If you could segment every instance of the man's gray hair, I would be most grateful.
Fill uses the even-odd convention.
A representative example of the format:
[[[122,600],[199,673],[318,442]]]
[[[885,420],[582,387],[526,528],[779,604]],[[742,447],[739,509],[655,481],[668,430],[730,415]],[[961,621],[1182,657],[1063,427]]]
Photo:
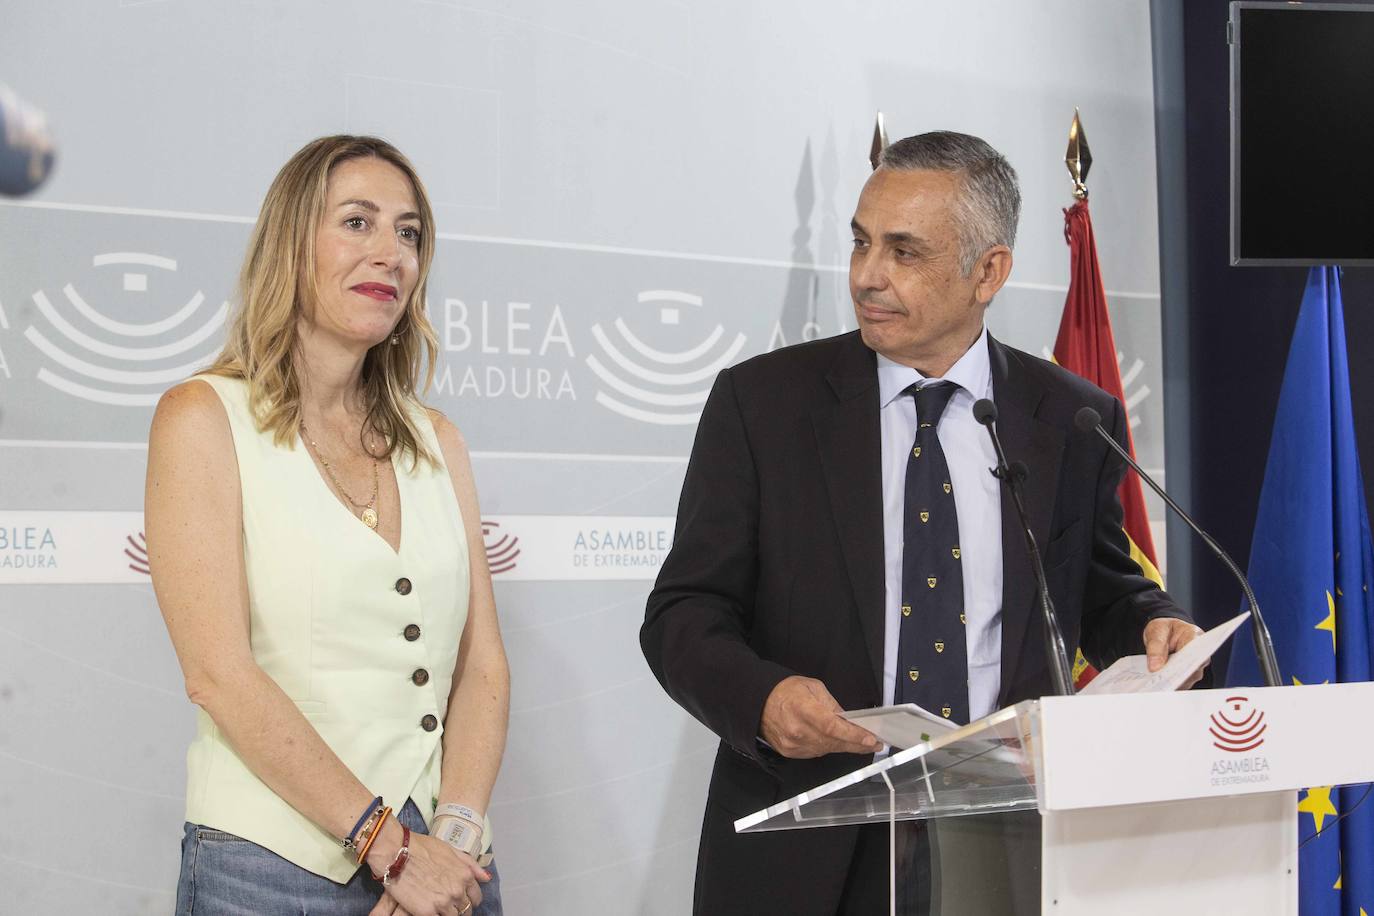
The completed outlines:
[[[889,145],[881,153],[879,167],[898,171],[929,170],[960,173],[963,177],[963,186],[957,200],[956,225],[960,241],[961,269],[967,277],[980,256],[995,244],[1014,248],[1021,201],[1016,173],[1004,157],[979,137],[949,131],[936,131],[905,138]]]

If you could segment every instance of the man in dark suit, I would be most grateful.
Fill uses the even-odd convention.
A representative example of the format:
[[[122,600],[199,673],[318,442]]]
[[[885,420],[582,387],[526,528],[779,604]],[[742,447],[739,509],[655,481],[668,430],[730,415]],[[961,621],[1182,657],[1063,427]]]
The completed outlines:
[[[994,463],[985,433],[972,419],[972,402],[990,396],[999,408],[998,430],[1008,454],[1028,465],[1025,502],[1067,641],[1099,666],[1146,649],[1155,668],[1200,631],[1131,561],[1116,491],[1125,467],[1098,437],[1075,430],[1073,415],[1087,404],[1121,442],[1126,434],[1122,406],[1105,392],[1052,364],[998,343],[984,329],[984,312],[1009,275],[1020,201],[1015,174],[1002,156],[978,138],[942,131],[901,140],[887,149],[856,206],[850,283],[859,331],[776,351],[721,372],[701,418],[681,497],[675,542],[650,597],[640,640],[648,662],[669,695],[722,738],[710,785],[697,866],[696,913],[886,913],[886,827],[839,827],[737,835],[732,821],[867,764],[881,743],[837,713],[908,700],[957,721],[971,721],[1007,704],[1053,692],[1035,607],[1034,581],[1014,508],[987,471]]]

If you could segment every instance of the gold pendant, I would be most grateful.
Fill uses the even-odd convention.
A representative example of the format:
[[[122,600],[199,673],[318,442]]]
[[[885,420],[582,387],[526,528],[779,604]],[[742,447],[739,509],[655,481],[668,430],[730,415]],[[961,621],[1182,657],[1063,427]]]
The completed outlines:
[[[379,520],[376,510],[372,507],[366,507],[361,514],[361,519],[365,525],[371,529],[375,529],[377,527]]]

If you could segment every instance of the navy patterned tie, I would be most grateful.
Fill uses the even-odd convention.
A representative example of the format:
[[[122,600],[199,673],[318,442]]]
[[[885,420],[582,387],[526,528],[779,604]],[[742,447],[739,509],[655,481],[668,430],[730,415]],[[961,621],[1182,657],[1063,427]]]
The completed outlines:
[[[908,387],[915,395],[918,430],[908,458],[905,484],[901,619],[896,676],[895,703],[915,703],[929,711],[963,724],[969,721],[968,676],[960,544],[957,514],[948,466],[937,433],[940,417],[959,386],[947,381]]]

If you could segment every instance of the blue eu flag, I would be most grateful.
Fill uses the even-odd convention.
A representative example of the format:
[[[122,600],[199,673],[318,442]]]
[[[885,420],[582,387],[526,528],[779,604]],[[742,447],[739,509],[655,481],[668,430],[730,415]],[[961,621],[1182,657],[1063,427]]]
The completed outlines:
[[[1249,567],[1254,592],[1272,630],[1280,670],[1297,685],[1371,680],[1374,553],[1355,439],[1338,268],[1321,266],[1310,271],[1287,362],[1255,527]],[[1300,911],[1304,916],[1357,916],[1374,911],[1374,796],[1356,809],[1365,788],[1312,787],[1299,793]],[[1229,685],[1262,685],[1247,626],[1236,635],[1228,677]],[[1337,727],[1369,728],[1369,722],[1359,722]],[[1339,814],[1354,811],[1337,824]]]

